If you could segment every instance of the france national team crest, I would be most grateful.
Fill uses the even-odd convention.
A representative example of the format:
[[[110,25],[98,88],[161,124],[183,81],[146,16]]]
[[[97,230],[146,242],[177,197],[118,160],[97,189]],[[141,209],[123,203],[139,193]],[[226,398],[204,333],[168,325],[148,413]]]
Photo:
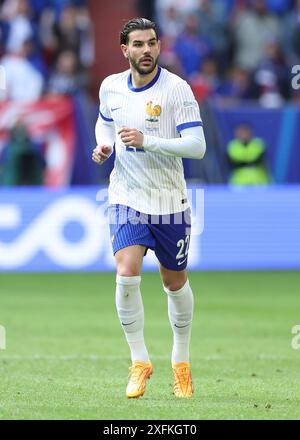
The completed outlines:
[[[149,101],[147,104],[146,111],[146,129],[150,131],[154,131],[159,129],[159,117],[161,114],[161,110],[162,112],[161,106],[157,104],[153,106],[153,102]]]

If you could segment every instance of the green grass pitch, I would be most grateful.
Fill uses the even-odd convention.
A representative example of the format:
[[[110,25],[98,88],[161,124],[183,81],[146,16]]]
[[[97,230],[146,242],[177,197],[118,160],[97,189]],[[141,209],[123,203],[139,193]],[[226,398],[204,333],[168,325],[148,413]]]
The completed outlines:
[[[0,419],[99,419],[103,420],[136,419],[173,419],[177,420],[200,419],[300,419],[300,351],[292,348],[292,326],[300,324],[299,305],[300,272],[241,272],[197,273],[189,274],[195,297],[195,309],[191,350],[192,371],[195,388],[194,398],[186,400],[175,399],[172,393],[172,376],[170,361],[172,335],[167,316],[167,305],[158,274],[143,273],[142,287],[145,309],[145,337],[154,367],[154,373],[148,384],[144,398],[127,400],[125,396],[128,370],[130,363],[129,351],[115,311],[114,298],[114,274],[105,273],[53,274],[0,274],[0,324],[6,328],[6,350],[0,350]]]

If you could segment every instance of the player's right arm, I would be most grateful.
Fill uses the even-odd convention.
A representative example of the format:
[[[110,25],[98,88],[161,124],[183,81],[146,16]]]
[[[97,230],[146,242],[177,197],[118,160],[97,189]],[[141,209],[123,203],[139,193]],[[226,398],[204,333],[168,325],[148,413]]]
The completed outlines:
[[[103,120],[100,113],[95,127],[95,134],[97,145],[93,150],[92,159],[95,163],[101,164],[110,157],[113,151],[113,147],[115,142],[115,133],[114,124],[107,122]]]
[[[111,118],[109,106],[107,104],[107,93],[105,85],[105,80],[101,85],[99,94],[100,102],[99,116],[98,117],[95,128],[95,134],[97,145],[93,150],[92,159],[95,163],[101,164],[109,158],[112,153],[115,142],[115,131],[114,122],[112,118]]]

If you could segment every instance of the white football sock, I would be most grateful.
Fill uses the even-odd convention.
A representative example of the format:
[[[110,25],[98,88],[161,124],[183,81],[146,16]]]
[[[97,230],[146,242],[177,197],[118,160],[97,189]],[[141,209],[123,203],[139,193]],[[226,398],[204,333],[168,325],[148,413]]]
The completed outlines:
[[[131,351],[131,358],[132,362],[137,361],[149,362],[149,357],[147,349],[145,345],[144,336],[144,310],[140,288],[141,276],[132,276],[128,277],[117,275],[116,278],[116,305],[118,316],[125,334],[125,336]]]
[[[182,362],[189,362],[189,346],[190,342],[193,313],[194,299],[193,294],[188,279],[183,287],[177,291],[171,291],[164,287],[164,291],[168,294],[168,312],[169,318],[173,332],[172,364]]]

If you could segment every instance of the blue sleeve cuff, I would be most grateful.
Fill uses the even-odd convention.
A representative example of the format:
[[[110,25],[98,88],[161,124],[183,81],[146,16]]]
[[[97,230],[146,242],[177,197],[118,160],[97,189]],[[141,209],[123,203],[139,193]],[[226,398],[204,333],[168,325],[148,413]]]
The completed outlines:
[[[105,117],[101,112],[99,109],[99,114],[104,121],[109,122],[113,122],[113,119]]]
[[[200,121],[194,121],[192,122],[188,122],[181,124],[177,126],[176,127],[176,128],[179,133],[183,130],[187,128],[199,126],[203,126],[203,123]]]

